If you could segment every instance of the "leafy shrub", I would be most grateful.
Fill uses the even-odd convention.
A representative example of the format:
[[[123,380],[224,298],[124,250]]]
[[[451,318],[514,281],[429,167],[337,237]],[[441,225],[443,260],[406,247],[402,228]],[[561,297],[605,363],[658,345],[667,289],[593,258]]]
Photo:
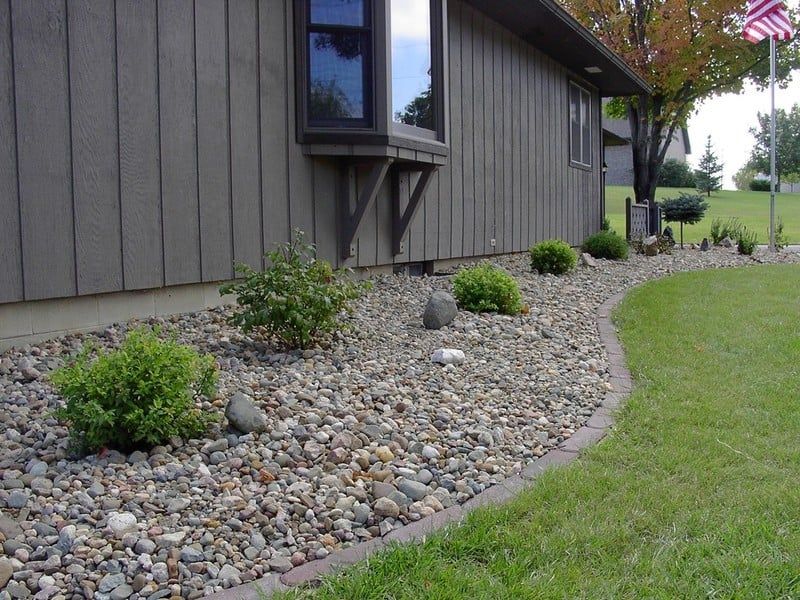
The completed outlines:
[[[601,231],[607,231],[614,232],[614,231],[612,227],[610,218],[607,216],[605,216],[602,222]]]
[[[779,215],[776,220],[775,227],[775,246],[777,250],[782,250],[788,245],[789,241],[787,236],[784,231],[784,224],[782,219]],[[769,229],[766,234],[769,238]]]
[[[90,452],[110,446],[125,451],[140,447],[152,447],[167,442],[170,437],[196,437],[204,432],[212,418],[196,406],[196,400],[213,395],[216,389],[217,373],[214,358],[209,355],[200,355],[191,347],[159,338],[158,331],[139,329],[130,331],[119,349],[98,353],[95,359],[91,361],[92,347],[85,348],[72,363],[54,372],[50,378],[57,392],[66,400],[65,406],[55,412],[56,417],[69,424],[71,438],[76,448]]]
[[[505,271],[487,264],[483,264],[460,271],[453,280],[453,293],[460,307],[471,312],[496,312],[504,314],[518,314],[522,308],[521,295],[516,281]]]
[[[766,179],[753,179],[749,185],[751,191],[771,192],[771,181]]]
[[[596,258],[615,260],[622,260],[627,259],[629,251],[628,245],[624,238],[613,232],[606,231],[602,231],[588,237],[584,242],[581,249]]]
[[[754,252],[758,242],[756,233],[747,229],[747,228],[743,226],[741,234],[737,242],[737,248],[739,253],[743,255],[752,255]]]
[[[305,348],[325,334],[337,330],[340,326],[337,315],[348,308],[349,301],[357,298],[368,284],[346,280],[347,270],[334,271],[327,261],[317,259],[314,246],[303,243],[303,232],[296,231],[292,241],[281,245],[275,250],[267,253],[268,265],[264,271],[256,271],[245,265],[237,265],[236,269],[242,276],[243,280],[224,285],[220,289],[220,294],[235,294],[240,310],[233,314],[229,320],[231,324],[241,327],[245,333],[261,328],[268,335],[273,336],[289,347]]]
[[[687,188],[695,188],[696,184],[695,174],[686,162],[675,159],[668,159],[662,164],[657,183],[658,187]]]
[[[529,249],[531,260],[531,264],[532,268],[542,274],[547,273],[558,275],[567,273],[573,269],[577,263],[577,257],[574,251],[566,242],[559,240],[548,240],[535,245]]]
[[[664,220],[668,222],[679,222],[681,235],[681,249],[683,246],[683,228],[684,224],[694,224],[702,220],[709,205],[704,200],[702,196],[695,194],[688,194],[681,192],[677,198],[668,198],[663,200],[661,204],[662,212]]]
[[[733,217],[728,219],[726,222],[716,217],[712,222],[710,234],[713,245],[719,245],[721,241],[727,237],[733,240],[738,240],[741,235],[744,226],[738,218]]]

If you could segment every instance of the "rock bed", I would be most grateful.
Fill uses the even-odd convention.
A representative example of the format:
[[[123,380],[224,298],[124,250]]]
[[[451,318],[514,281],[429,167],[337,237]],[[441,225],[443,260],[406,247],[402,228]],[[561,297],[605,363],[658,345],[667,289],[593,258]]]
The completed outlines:
[[[603,261],[560,278],[530,274],[525,255],[495,259],[516,276],[530,312],[514,317],[460,313],[453,325],[438,331],[425,331],[420,322],[425,302],[433,291],[450,288],[448,277],[421,278],[381,277],[346,319],[347,329],[324,348],[286,354],[244,336],[225,323],[225,309],[149,321],[173,329],[181,340],[216,356],[221,369],[219,397],[203,407],[220,413],[220,421],[204,440],[177,440],[151,451],[70,459],[65,428],[48,415],[59,403],[45,375],[90,340],[101,347],[118,345],[128,326],[111,327],[99,335],[74,335],[0,355],[0,522],[0,599],[123,599],[194,598],[323,557],[339,547],[370,539],[475,496],[561,443],[589,418],[609,388],[604,352],[596,332],[595,310],[604,299],[637,283],[675,271],[753,263],[729,250],[715,249],[709,252],[682,251],[653,258],[635,256],[623,264]],[[235,435],[222,416],[229,397],[246,394],[267,416],[267,433]],[[464,350],[467,362],[443,367],[431,362],[431,352],[442,347]],[[760,255],[760,261],[798,262],[800,255]]]

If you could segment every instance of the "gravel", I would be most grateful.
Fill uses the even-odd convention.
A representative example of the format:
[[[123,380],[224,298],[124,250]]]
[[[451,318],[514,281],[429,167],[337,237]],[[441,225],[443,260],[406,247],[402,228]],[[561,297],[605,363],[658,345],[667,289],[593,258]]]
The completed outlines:
[[[221,369],[219,396],[200,405],[221,418],[204,439],[180,440],[125,456],[114,451],[82,458],[71,457],[66,430],[51,415],[61,403],[49,384],[48,374],[89,342],[106,348],[118,345],[130,325],[122,323],[96,335],[73,335],[0,354],[0,539],[5,557],[0,559],[0,598],[123,599],[193,598],[327,556],[335,548],[365,541],[474,497],[564,441],[586,422],[609,389],[605,354],[597,335],[595,309],[609,296],[646,280],[683,270],[753,264],[729,250],[702,252],[689,250],[652,258],[635,256],[625,263],[598,262],[562,277],[532,275],[525,254],[494,259],[517,277],[528,311],[515,317],[459,312],[454,321],[438,330],[424,329],[421,317],[432,292],[450,290],[449,277],[417,278],[382,276],[345,319],[346,328],[320,348],[287,353],[261,340],[253,340],[226,324],[226,308],[147,321],[174,329],[179,339],[215,356]],[[446,348],[464,352],[464,363],[441,365],[430,361],[433,351]],[[772,256],[760,251],[756,261],[798,262],[798,254]],[[239,426],[234,432],[223,415],[232,397],[238,398],[232,413]]]

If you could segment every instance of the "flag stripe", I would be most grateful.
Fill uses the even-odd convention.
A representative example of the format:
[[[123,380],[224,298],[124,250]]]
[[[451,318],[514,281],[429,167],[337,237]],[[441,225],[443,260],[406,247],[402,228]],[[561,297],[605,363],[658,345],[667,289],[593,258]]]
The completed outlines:
[[[769,37],[781,40],[790,40],[794,34],[794,30],[785,6],[780,0],[749,0],[747,17],[742,35],[747,40],[753,43],[757,43]]]

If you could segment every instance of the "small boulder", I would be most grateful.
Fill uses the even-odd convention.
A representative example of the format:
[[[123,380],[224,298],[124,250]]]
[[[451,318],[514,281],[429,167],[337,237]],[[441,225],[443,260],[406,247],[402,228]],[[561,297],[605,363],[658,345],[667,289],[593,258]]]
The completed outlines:
[[[659,252],[658,247],[658,240],[657,236],[653,235],[648,237],[643,240],[643,247],[645,255],[650,257],[658,255]]]
[[[436,291],[432,295],[428,302],[423,315],[423,325],[428,329],[437,330],[448,325],[456,318],[458,311],[456,302],[452,295],[443,291]]]
[[[397,518],[400,513],[400,507],[393,501],[386,497],[381,497],[375,502],[374,509],[375,514],[380,517],[388,517]]]
[[[125,534],[137,532],[138,528],[138,522],[136,516],[131,513],[117,513],[108,518],[108,525],[114,534],[116,538],[121,539]]]
[[[437,349],[432,355],[431,360],[436,363],[444,365],[454,364],[455,365],[462,364],[465,360],[465,355],[463,351],[456,349],[450,349],[445,348],[441,349]]]
[[[580,260],[581,264],[587,267],[593,268],[597,268],[599,266],[597,260],[588,253],[582,253]]]
[[[734,244],[730,237],[727,236],[723,239],[722,239],[719,245],[725,248],[733,248]]]
[[[709,250],[710,246],[708,238],[703,238],[702,242],[700,246],[700,250],[705,252]]]
[[[229,401],[224,414],[233,428],[244,433],[264,433],[268,428],[267,420],[265,415],[253,402],[250,398],[241,392],[237,392]]]

